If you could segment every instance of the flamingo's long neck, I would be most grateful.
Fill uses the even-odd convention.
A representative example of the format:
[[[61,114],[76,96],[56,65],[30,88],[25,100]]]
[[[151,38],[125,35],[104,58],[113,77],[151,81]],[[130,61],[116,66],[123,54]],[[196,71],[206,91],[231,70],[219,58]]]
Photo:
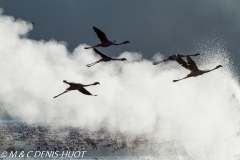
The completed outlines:
[[[186,55],[177,54],[173,56],[175,57],[179,56],[182,57],[186,57]],[[191,54],[187,55],[190,56],[195,56],[197,55]]]
[[[116,43],[112,42],[113,45],[119,45],[124,44],[124,42],[120,43]]]
[[[117,58],[111,58],[111,60],[121,61],[121,59]]]
[[[87,85],[83,85],[81,86],[86,87],[90,86],[95,85],[94,83],[92,84]]]
[[[189,56],[197,56],[194,54],[189,54]]]
[[[214,68],[210,70],[202,70],[203,73],[207,73],[215,70],[219,68],[217,67]]]

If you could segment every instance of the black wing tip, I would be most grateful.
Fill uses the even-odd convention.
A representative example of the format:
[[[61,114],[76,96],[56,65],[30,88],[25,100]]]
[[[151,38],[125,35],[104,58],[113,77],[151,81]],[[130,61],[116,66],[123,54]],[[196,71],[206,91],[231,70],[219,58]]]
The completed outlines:
[[[94,47],[93,48],[96,53],[103,54],[103,53],[99,51],[99,50]]]
[[[26,22],[29,24],[31,23],[32,25],[36,24],[34,22],[30,21]]]
[[[95,47],[91,47],[95,50],[93,51],[98,51]]]
[[[99,30],[97,27],[93,26],[94,31],[95,30]]]

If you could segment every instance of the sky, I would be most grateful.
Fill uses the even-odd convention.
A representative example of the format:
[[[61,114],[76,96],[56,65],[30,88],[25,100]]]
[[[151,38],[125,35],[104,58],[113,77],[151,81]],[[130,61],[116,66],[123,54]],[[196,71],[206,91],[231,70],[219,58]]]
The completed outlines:
[[[145,1],[121,1],[117,2],[97,1],[23,1],[0,1],[0,101],[0,119],[6,119],[10,118],[23,120],[29,123],[41,120],[49,122],[53,120],[75,121],[69,125],[94,129],[101,127],[118,130],[124,133],[141,134],[154,133],[153,137],[159,142],[173,141],[181,144],[189,155],[196,159],[231,160],[240,154],[240,139],[239,134],[240,114],[239,110],[240,102],[239,77],[235,67],[239,58],[237,51],[239,39],[239,1],[154,1],[146,3]],[[189,78],[173,84],[173,80],[185,77],[190,72],[175,62],[169,62],[155,66],[151,63],[162,59],[169,55],[177,53],[195,53],[200,52],[200,56],[193,58],[200,69],[211,69],[221,64],[223,67],[201,76],[194,78]],[[121,41],[130,40],[130,44],[98,49],[108,55],[127,59],[127,61],[117,61],[97,64],[89,68],[85,65],[99,60],[99,56],[91,49],[84,49],[84,47],[98,43],[97,37],[91,26],[96,26],[104,31],[110,39]],[[63,80],[88,84],[100,81],[100,85],[87,87],[90,92],[99,96],[86,96],[74,90],[53,100],[54,96],[64,91],[68,86]],[[25,22],[32,21],[37,23],[33,26]]]
[[[33,30],[29,34],[29,38],[37,40],[46,40],[55,39],[58,41],[65,41],[68,45],[68,50],[72,51],[80,44],[84,43],[90,45],[97,44],[99,41],[91,26],[95,26],[105,32],[109,39],[116,40],[120,42],[128,40],[132,43],[129,44],[104,48],[100,50],[110,56],[117,56],[124,51],[128,51],[141,52],[145,58],[151,59],[153,55],[159,52],[167,56],[178,53],[184,54],[188,53],[197,52],[195,45],[206,38],[213,37],[221,39],[236,63],[240,60],[238,49],[240,40],[240,1],[236,0],[199,0],[195,1],[183,0],[182,1],[176,0],[166,1],[168,0],[150,1],[108,1],[104,0],[100,1],[93,0],[87,1],[80,1],[74,0],[66,1],[62,0],[54,1],[43,0],[39,1],[21,0],[21,3],[17,0],[0,0],[0,5],[4,10],[4,14],[36,23]]]

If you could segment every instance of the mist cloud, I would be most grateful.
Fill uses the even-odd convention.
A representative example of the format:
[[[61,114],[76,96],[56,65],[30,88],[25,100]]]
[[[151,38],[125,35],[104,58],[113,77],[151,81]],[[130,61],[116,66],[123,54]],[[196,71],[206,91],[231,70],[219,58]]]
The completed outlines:
[[[86,67],[87,64],[97,61],[100,57],[91,50],[84,50],[85,44],[80,44],[71,54],[67,49],[65,42],[58,42],[53,39],[49,41],[36,41],[28,38],[28,33],[33,27],[22,20],[16,20],[12,17],[0,14],[0,94],[2,107],[11,117],[31,122],[42,120],[48,121],[55,120],[74,120],[73,126],[96,128],[103,126],[110,128],[118,128],[121,132],[140,133],[149,133],[154,132],[157,141],[176,141],[184,147],[190,156],[201,159],[233,159],[240,151],[238,132],[240,95],[238,82],[226,49],[218,42],[206,40],[195,49],[201,52],[201,56],[195,58],[200,69],[210,69],[220,64],[225,67],[196,78],[191,78],[175,83],[171,80],[185,77],[189,72],[174,62],[153,66],[151,60],[143,59],[140,53],[127,52],[121,53],[119,57],[124,57],[129,61],[121,62],[100,63],[90,68]],[[86,88],[98,97],[86,96],[76,91],[72,91],[55,99],[52,98],[66,89],[67,85],[61,81],[65,80],[87,84],[100,81],[101,86],[94,86]],[[158,54],[153,57],[154,61],[160,60],[165,56]],[[104,52],[104,48],[98,49]]]

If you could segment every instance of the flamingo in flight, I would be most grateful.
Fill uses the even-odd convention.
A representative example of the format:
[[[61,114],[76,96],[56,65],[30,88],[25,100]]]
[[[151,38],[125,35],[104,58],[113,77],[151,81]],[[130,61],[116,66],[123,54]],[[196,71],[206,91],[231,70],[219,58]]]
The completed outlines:
[[[168,57],[163,60],[158,62],[154,62],[153,65],[156,65],[166,61],[172,60],[176,60],[178,56],[179,57],[186,57],[186,55],[174,54],[176,55],[172,55]],[[197,53],[196,54],[190,55],[188,56],[197,56],[201,54]]]
[[[210,72],[224,66],[220,65],[219,65],[214,68],[210,70],[199,70],[195,62],[191,59],[189,55],[186,55],[186,58],[187,62],[185,62],[179,55],[176,60],[176,61],[182,66],[187,69],[191,71],[190,74],[189,74],[185,77],[181,79],[175,80],[172,81],[175,82],[191,77],[194,77]]]
[[[99,46],[103,47],[107,47],[111,45],[119,45],[123,44],[130,43],[129,41],[125,41],[121,43],[116,43],[115,44],[116,40],[112,41],[109,41],[104,32],[103,32],[97,28],[95,27],[93,27],[93,28],[97,35],[100,40],[100,43],[90,47],[85,47],[85,49],[87,49],[95,47],[101,47]]]
[[[79,83],[69,82],[65,81],[67,80],[63,80],[63,82],[68,84],[71,86],[69,87],[65,90],[65,91],[58,95],[52,98],[57,98],[59,96],[68,92],[72,90],[77,90],[82,93],[86,95],[89,95],[96,96],[98,95],[93,95],[83,87],[86,87],[99,84],[100,86],[100,83],[98,82],[92,83],[94,84],[84,85]]]
[[[125,61],[126,60],[127,62],[126,58],[115,58],[109,57],[101,52],[95,48],[93,48],[95,52],[99,54],[102,58],[100,60],[90,64],[86,65],[86,66],[90,67],[100,62],[105,62],[113,60],[120,61]]]

